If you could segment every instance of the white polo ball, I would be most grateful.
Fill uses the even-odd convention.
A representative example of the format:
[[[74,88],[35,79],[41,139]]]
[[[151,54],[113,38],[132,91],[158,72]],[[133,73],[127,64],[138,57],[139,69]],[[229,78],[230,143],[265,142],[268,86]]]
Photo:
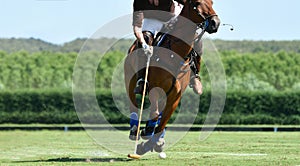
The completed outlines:
[[[160,152],[159,154],[159,158],[164,159],[167,157],[165,152]]]

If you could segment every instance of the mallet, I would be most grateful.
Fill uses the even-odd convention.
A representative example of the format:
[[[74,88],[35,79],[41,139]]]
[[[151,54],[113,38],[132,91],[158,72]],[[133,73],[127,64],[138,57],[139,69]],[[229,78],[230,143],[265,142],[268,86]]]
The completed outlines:
[[[134,159],[140,159],[141,157],[141,155],[135,154],[128,154],[128,157]]]
[[[141,155],[138,155],[137,153],[138,137],[139,135],[141,122],[143,109],[144,105],[144,103],[146,92],[146,88],[147,84],[145,82],[143,89],[142,100],[141,105],[139,118],[137,132],[135,145],[135,149],[134,154],[128,154],[128,157],[133,159],[137,159],[141,158]],[[146,67],[145,80],[146,82],[148,78],[148,74],[150,63],[150,59],[153,53],[153,51],[151,55],[151,53],[147,54],[147,62]]]

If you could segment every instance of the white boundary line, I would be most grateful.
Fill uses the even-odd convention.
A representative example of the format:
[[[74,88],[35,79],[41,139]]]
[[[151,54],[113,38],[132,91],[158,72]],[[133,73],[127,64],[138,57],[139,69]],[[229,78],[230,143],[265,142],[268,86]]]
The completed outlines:
[[[173,154],[196,154],[211,155],[218,155],[233,156],[266,156],[269,154],[259,153],[234,153],[218,152],[168,152],[166,153]]]
[[[209,154],[221,155],[236,156],[267,156],[267,154],[257,153],[211,153]]]

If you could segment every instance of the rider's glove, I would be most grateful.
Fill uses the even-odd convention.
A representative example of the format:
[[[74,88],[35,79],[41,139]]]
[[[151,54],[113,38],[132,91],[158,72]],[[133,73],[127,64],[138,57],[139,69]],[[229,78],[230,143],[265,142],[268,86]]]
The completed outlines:
[[[145,54],[151,56],[153,53],[153,47],[148,45],[149,44],[143,43],[142,42],[142,47],[144,51]]]

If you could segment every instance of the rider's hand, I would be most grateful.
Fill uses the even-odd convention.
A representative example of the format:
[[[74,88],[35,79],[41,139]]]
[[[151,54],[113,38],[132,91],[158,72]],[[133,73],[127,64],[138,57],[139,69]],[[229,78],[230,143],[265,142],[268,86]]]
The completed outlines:
[[[149,44],[143,43],[142,42],[142,47],[144,51],[145,54],[151,56],[153,53],[153,47],[148,45]]]

